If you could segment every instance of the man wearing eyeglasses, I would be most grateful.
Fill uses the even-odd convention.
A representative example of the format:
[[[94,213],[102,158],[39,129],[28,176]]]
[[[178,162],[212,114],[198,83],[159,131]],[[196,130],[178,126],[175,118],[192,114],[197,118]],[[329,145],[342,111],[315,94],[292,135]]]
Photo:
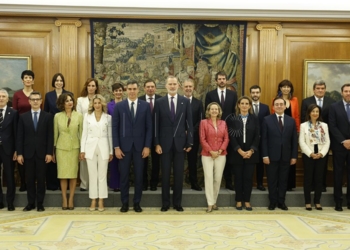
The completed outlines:
[[[28,204],[22,211],[29,211],[33,209],[37,206],[37,211],[40,212],[45,211],[43,204],[46,190],[45,186],[46,166],[47,163],[51,162],[53,153],[53,119],[52,115],[40,109],[42,102],[42,98],[40,92],[33,91],[29,96],[29,102],[31,106],[31,110],[19,116],[17,139],[17,162],[26,168],[25,176],[27,187],[27,196]]]

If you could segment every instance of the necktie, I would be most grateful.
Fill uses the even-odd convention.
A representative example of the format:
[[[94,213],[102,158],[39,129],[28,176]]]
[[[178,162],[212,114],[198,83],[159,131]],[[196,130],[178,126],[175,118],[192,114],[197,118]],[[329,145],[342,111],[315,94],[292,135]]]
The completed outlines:
[[[346,111],[348,119],[349,123],[350,121],[350,105],[348,102],[346,105]]]
[[[320,97],[318,100],[318,106],[322,108],[322,99]]]
[[[171,118],[173,122],[175,119],[175,106],[173,101],[174,97],[171,97],[171,111],[170,109],[171,113]]]
[[[257,117],[259,112],[259,108],[258,104],[254,104],[254,113]]]
[[[134,123],[135,117],[134,104],[134,102],[132,102],[131,105],[131,114],[132,120]]]
[[[38,116],[37,118],[38,112],[34,112],[34,122],[33,120],[34,124],[35,132],[37,130]]]
[[[225,100],[224,95],[224,91],[221,91],[221,108],[225,107],[224,106]]]
[[[2,114],[3,110],[4,109],[0,109],[0,125],[1,125],[4,119],[3,116],[3,112]]]
[[[153,98],[149,98],[150,102],[150,106],[151,112],[152,114],[154,106],[153,105],[153,100],[152,102]]]
[[[279,126],[281,131],[283,131],[283,127],[282,116],[279,116]]]

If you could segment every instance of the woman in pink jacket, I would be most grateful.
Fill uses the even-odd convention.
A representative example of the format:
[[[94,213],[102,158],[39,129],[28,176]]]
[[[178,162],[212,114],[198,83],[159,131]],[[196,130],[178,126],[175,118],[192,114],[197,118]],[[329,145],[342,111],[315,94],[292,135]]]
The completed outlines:
[[[201,121],[200,126],[200,142],[202,146],[202,160],[205,182],[205,190],[208,206],[207,213],[212,212],[212,210],[218,210],[216,203],[221,183],[222,176],[226,161],[227,148],[229,141],[226,122],[220,119],[222,114],[222,110],[219,104],[212,102],[206,108],[206,119]]]

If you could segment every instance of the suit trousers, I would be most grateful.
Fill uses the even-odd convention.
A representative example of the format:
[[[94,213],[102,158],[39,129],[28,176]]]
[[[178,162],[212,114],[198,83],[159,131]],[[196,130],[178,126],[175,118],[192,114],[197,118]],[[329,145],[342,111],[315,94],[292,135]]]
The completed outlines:
[[[151,159],[151,165],[152,163],[151,172],[151,176],[150,183],[149,183],[151,187],[157,187],[159,182],[160,164],[160,155],[155,152],[155,147],[152,146],[150,152],[151,150],[151,156],[144,159],[143,181],[143,183],[144,187],[148,187],[148,173],[149,159]]]
[[[174,142],[169,152],[161,154],[161,158],[162,180],[162,205],[168,207],[170,206],[170,183],[171,167],[173,164],[173,177],[174,175],[173,184],[173,206],[181,206],[182,198],[183,181],[184,169],[184,163],[185,151],[178,152],[176,149]]]
[[[28,204],[35,205],[36,200],[38,204],[43,204],[44,199],[46,191],[45,184],[46,172],[47,165],[44,158],[39,158],[36,153],[32,158],[24,158],[24,166],[26,170],[25,173],[26,174],[27,196]]]
[[[343,184],[344,166],[345,165],[346,166],[347,174],[347,194],[346,196],[348,204],[350,204],[350,184],[349,186],[350,180],[350,151],[348,150],[342,150],[341,152],[336,150],[333,150],[333,161],[334,165],[333,169],[334,181],[334,201],[337,203],[341,203],[343,199],[343,193],[342,188]]]
[[[208,205],[209,206],[216,204],[218,195],[220,190],[221,182],[224,169],[226,161],[226,156],[224,155],[220,155],[220,156],[215,159],[214,159],[210,156],[202,156],[202,160],[204,175],[205,189],[205,193]]]
[[[234,165],[233,169],[234,169],[235,191],[236,192],[235,201],[240,202],[250,202],[251,192],[252,192],[253,180],[254,170],[255,164],[247,164],[243,161],[243,165]]]
[[[271,161],[269,165],[267,165],[266,169],[268,185],[269,197],[270,203],[277,204],[275,203],[283,204],[285,201],[285,197],[287,189],[288,173],[289,173],[290,163],[289,161]]]
[[[86,159],[89,179],[89,198],[92,199],[100,198],[105,199],[103,198],[108,198],[107,177],[108,161],[108,159],[104,160],[101,155],[101,151],[98,145],[96,148],[92,159]]]
[[[123,152],[124,154],[123,159],[119,159],[119,167],[121,179],[120,180],[121,198],[121,202],[124,204],[129,203],[129,175],[132,161],[133,162],[134,176],[134,196],[133,200],[134,204],[136,203],[140,203],[142,195],[143,185],[143,178],[144,160],[142,157],[142,152],[135,149],[134,144],[129,152]]]
[[[46,179],[46,186],[48,190],[57,190],[60,186],[60,182],[58,178],[57,177],[57,163],[51,162],[47,164]]]
[[[4,150],[3,145],[0,145],[0,167],[2,163],[3,169],[3,174],[6,180],[7,186],[7,190],[6,197],[7,203],[11,203],[11,205],[14,201],[16,189],[15,182],[14,173],[14,169],[15,165],[13,160],[12,159],[13,155],[7,155]],[[3,197],[2,192],[3,192],[2,188],[1,167],[0,168],[0,202],[3,202]]]
[[[85,160],[81,160],[83,161],[80,161],[80,178],[81,182],[80,184],[80,188],[87,189],[89,188],[89,176],[88,171],[87,164]]]
[[[311,204],[311,192],[313,185],[314,187],[314,204],[320,204],[320,200],[322,192],[323,183],[324,167],[326,159],[322,158],[315,160],[309,157],[302,153],[302,157],[304,169],[304,192],[305,204]]]
[[[197,141],[195,140],[192,146],[192,148],[187,154],[188,166],[189,174],[189,178],[191,185],[197,184],[198,181],[197,176],[197,165],[198,157],[199,141]]]
[[[112,189],[120,189],[120,177],[119,164],[119,160],[115,157],[117,156],[113,155],[113,158],[111,162],[109,162],[109,177],[108,186]]]

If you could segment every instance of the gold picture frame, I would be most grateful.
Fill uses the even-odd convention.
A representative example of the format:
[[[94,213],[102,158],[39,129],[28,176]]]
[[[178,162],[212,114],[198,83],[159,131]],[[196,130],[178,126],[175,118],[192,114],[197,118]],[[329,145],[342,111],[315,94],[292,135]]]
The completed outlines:
[[[303,98],[305,98],[314,95],[313,90],[313,85],[316,81],[321,79],[325,81],[327,90],[326,95],[330,96],[335,100],[340,100],[341,98],[340,90],[342,85],[346,83],[350,82],[350,59],[339,60],[321,59],[304,59],[304,70],[303,93]]]
[[[0,88],[6,90],[9,94],[10,102],[14,93],[18,90],[23,88],[23,84],[21,80],[21,73],[25,70],[32,70],[32,59],[31,55],[7,54],[2,54],[0,57],[0,76],[1,74],[0,83]]]

